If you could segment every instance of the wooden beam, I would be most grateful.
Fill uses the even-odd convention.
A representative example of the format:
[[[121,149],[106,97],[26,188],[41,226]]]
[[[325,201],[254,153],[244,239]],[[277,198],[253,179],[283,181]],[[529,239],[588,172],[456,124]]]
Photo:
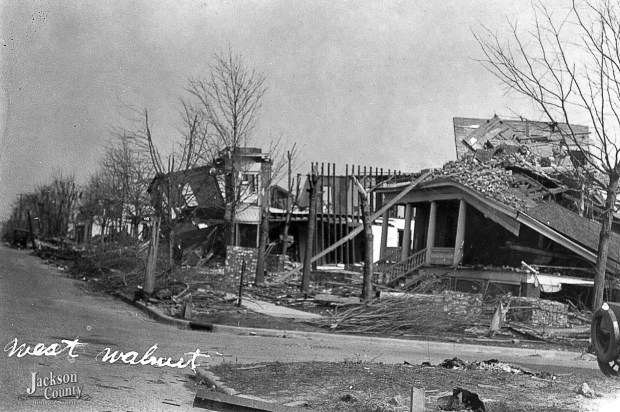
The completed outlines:
[[[459,265],[463,257],[464,243],[465,234],[466,218],[466,210],[467,204],[462,198],[459,203],[458,219],[457,226],[457,230],[455,244],[455,250],[453,263],[455,267]]]
[[[539,248],[535,248],[521,245],[510,242],[505,243],[507,249],[522,252],[549,257],[561,258],[566,259],[567,257],[566,253],[557,252],[553,252],[545,249]]]
[[[301,408],[283,406],[279,404],[265,402],[263,401],[224,394],[219,392],[202,389],[197,392],[194,400],[193,407],[212,410],[212,409],[223,412],[258,412],[262,411],[267,412],[301,412]]]
[[[403,235],[403,241],[401,255],[401,260],[405,260],[410,255],[411,247],[411,225],[413,209],[413,205],[409,203],[405,205],[405,223]]]
[[[380,252],[380,259],[381,259],[385,258],[386,254],[387,246],[387,241],[389,225],[389,213],[386,211],[382,216],[382,229],[381,233]]]

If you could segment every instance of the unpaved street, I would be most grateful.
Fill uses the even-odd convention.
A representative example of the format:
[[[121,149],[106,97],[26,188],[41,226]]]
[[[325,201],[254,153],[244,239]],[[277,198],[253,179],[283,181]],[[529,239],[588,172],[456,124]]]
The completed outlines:
[[[504,361],[545,367],[574,367],[595,370],[597,364],[588,357],[579,357],[577,353],[527,350],[511,350],[479,346],[321,335],[286,334],[287,338],[250,335],[247,331],[227,329],[227,333],[213,333],[182,330],[152,321],[131,307],[111,297],[88,294],[81,286],[81,282],[66,278],[63,273],[46,265],[28,252],[0,247],[0,335],[3,348],[1,374],[0,403],[1,410],[140,411],[193,410],[192,403],[196,390],[191,369],[166,366],[160,368],[148,365],[104,362],[99,352],[106,350],[138,353],[125,357],[125,361],[137,363],[153,345],[158,345],[152,355],[173,364],[183,357],[187,360],[198,351],[212,355],[209,359],[197,359],[203,366],[224,361],[244,363],[276,361],[284,362],[321,360],[336,361],[351,359],[400,364],[405,360],[415,364],[425,361],[437,363],[448,357],[457,356],[465,360],[500,359]],[[43,397],[79,388],[81,392],[80,399],[47,400]],[[18,358],[19,346],[23,343],[34,348],[39,342],[39,356],[28,354]],[[34,398],[27,397],[33,375],[43,384],[35,389]],[[76,340],[85,345],[57,354],[65,345]],[[42,381],[51,374],[55,378]],[[61,382],[64,376],[69,382]]]

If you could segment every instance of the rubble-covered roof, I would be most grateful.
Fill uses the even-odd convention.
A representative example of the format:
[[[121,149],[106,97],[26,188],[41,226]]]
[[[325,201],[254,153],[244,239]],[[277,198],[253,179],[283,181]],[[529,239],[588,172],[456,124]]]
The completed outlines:
[[[466,156],[458,160],[447,162],[442,168],[433,170],[431,175],[424,182],[429,182],[441,178],[448,178],[475,190],[484,196],[489,197],[518,210],[526,210],[543,201],[545,195],[550,195],[561,190],[559,183],[543,172],[538,170],[530,163],[526,157],[518,153],[499,153],[484,161],[473,155]],[[537,179],[529,177],[534,175]]]

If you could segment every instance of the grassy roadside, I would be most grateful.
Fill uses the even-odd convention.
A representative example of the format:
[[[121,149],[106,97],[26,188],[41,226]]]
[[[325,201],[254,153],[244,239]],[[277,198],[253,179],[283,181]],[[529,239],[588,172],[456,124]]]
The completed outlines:
[[[256,396],[266,400],[281,403],[297,402],[312,411],[369,412],[409,412],[409,394],[412,387],[424,388],[427,411],[440,410],[441,397],[450,395],[453,388],[458,387],[466,389],[479,395],[487,411],[517,412],[528,411],[615,411],[620,409],[620,383],[618,379],[606,378],[596,371],[578,370],[557,370],[544,373],[526,374],[501,363],[495,368],[468,367],[455,369],[414,365],[390,365],[360,362],[355,359],[342,363],[311,362],[290,364],[276,363],[249,365],[221,364],[210,369],[225,385],[245,395]],[[580,392],[584,383],[593,391],[585,396]]]

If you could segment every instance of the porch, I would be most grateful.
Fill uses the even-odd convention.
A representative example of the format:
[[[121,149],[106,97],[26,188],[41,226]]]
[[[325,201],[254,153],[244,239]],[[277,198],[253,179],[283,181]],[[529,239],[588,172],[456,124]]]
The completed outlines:
[[[433,266],[457,266],[462,260],[465,237],[467,205],[463,199],[439,203],[435,201],[423,203],[405,203],[405,225],[402,238],[402,245],[398,248],[387,248],[385,235],[381,237],[381,259],[376,264],[377,275],[375,279],[378,283],[387,284],[393,284],[417,271],[422,267]],[[387,219],[384,215],[382,230],[387,233]]]

